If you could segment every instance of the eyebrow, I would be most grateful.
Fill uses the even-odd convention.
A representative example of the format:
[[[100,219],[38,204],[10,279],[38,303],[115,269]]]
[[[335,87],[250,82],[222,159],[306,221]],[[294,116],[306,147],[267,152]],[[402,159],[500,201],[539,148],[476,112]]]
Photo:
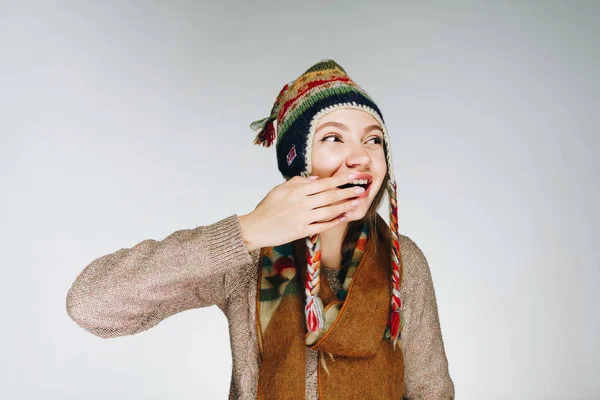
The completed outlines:
[[[316,129],[315,133],[319,131],[322,128],[324,128],[328,126],[333,126],[343,130],[348,131],[349,130],[348,126],[342,123],[334,121],[330,121],[323,124]],[[377,124],[372,124],[374,125],[370,125],[365,128],[364,133],[367,133],[371,131],[376,129],[381,131],[383,134],[383,131],[381,127]]]

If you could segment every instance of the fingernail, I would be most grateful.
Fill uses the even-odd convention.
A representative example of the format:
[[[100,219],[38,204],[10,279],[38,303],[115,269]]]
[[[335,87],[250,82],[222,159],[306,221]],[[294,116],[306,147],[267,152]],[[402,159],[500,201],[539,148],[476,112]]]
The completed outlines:
[[[307,178],[310,180],[314,180],[318,179],[318,176],[311,176]]]
[[[347,219],[346,216],[344,216],[340,218],[340,222],[341,220],[342,222],[346,220]]]
[[[358,194],[360,194],[364,192],[366,190],[362,187],[357,187],[355,191]]]
[[[351,174],[349,177],[350,180],[354,179],[355,177],[356,179],[356,174]]]
[[[357,206],[359,203],[359,201],[357,200],[355,200],[351,202],[351,206]]]

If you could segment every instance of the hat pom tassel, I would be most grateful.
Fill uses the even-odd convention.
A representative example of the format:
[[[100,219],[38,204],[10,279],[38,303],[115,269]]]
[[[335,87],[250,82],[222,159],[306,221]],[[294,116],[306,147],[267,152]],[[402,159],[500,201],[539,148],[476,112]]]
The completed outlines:
[[[250,128],[258,132],[253,144],[269,147],[272,145],[275,140],[276,135],[272,117],[267,117],[260,120],[253,122],[250,126]]]
[[[395,349],[397,342],[401,337],[401,332],[405,326],[405,322],[404,317],[402,311],[398,309],[391,312],[388,320],[388,324],[385,331],[384,335],[384,339],[392,339],[394,349]]]

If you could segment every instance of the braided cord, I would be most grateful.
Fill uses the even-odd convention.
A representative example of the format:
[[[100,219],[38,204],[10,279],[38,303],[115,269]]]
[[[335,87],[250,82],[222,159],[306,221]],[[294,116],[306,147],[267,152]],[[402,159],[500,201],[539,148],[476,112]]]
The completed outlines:
[[[389,195],[390,215],[390,225],[392,237],[392,284],[392,294],[391,301],[392,311],[389,318],[385,336],[392,339],[394,350],[404,328],[405,322],[402,313],[402,302],[400,296],[400,262],[401,264],[398,231],[397,202],[396,190],[398,185],[390,179],[387,186]]]
[[[322,301],[318,296],[320,288],[320,274],[321,244],[319,235],[315,234],[306,238],[307,252],[307,276],[305,288],[306,298],[305,312],[307,325],[309,332],[313,332],[322,330],[324,326],[324,307]]]

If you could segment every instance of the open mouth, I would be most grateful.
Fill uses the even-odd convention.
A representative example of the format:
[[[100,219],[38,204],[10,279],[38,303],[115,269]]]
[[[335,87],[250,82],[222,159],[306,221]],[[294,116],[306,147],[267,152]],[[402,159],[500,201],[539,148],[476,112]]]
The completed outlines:
[[[355,180],[346,184],[337,187],[341,189],[349,188],[355,186],[359,186],[363,187],[366,191],[372,182],[372,180],[370,179],[358,179],[360,180]]]

